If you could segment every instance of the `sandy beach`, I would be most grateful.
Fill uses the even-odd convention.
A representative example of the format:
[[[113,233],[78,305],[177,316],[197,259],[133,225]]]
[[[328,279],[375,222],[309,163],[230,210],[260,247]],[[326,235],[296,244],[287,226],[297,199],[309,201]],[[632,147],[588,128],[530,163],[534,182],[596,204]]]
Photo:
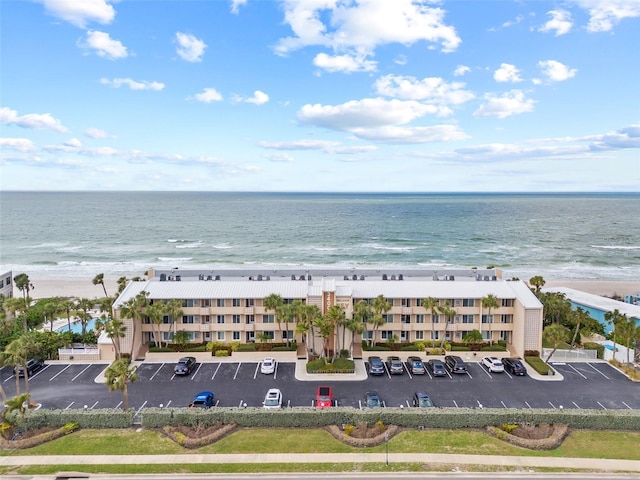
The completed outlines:
[[[30,273],[29,277],[34,286],[31,295],[34,299],[58,296],[63,297],[98,298],[104,297],[104,292],[101,285],[93,285],[91,278],[62,277],[58,278]],[[566,287],[602,296],[611,297],[615,295],[622,296],[640,292],[640,281],[584,280],[547,280],[544,287]],[[105,277],[104,282],[108,295],[114,295],[118,288],[117,283],[118,277]],[[14,296],[21,294],[15,289]]]

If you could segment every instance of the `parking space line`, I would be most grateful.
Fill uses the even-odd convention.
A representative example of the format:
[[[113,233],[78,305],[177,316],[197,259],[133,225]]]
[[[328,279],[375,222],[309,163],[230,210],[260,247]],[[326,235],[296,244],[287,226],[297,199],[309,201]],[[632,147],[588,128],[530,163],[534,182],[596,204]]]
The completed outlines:
[[[169,407],[172,402],[172,400],[169,400],[165,406],[165,407]],[[162,408],[162,403],[161,406]]]
[[[160,370],[164,367],[165,363],[162,363],[161,365],[156,371],[150,378],[149,380],[152,381],[156,375],[160,372]]]
[[[51,381],[56,378],[56,377],[62,373],[67,369],[70,368],[71,364],[68,364],[68,365],[55,375],[48,380]]]
[[[410,409],[411,406],[409,401],[408,400],[406,401],[407,407],[409,407]]]
[[[491,374],[490,373],[484,366],[481,362],[474,362],[477,363],[483,372],[490,378],[492,378]]]
[[[89,409],[93,409],[99,402],[100,401],[96,401],[90,408],[89,406]]]
[[[572,402],[575,407],[579,409],[581,409],[581,407],[574,402]]]
[[[623,401],[621,403],[627,407],[629,409],[633,410],[633,408],[628,405],[628,404]]]
[[[6,379],[2,382],[4,383],[16,377],[15,376],[13,373],[12,375],[11,375]]]
[[[190,378],[192,380],[193,380],[199,371],[203,364],[199,362],[198,367],[194,373]]]
[[[71,406],[76,402],[72,401],[65,409],[66,410],[71,408]]]
[[[274,381],[277,377],[277,373],[280,362],[276,362],[274,370],[274,373],[273,375]]]
[[[555,409],[557,408],[553,405],[554,404],[549,401],[548,403],[550,404],[553,409]]]
[[[72,382],[88,369],[93,365],[90,364],[74,377],[71,380]]]
[[[363,409],[361,400],[358,400],[359,408],[360,409],[362,410]]]
[[[386,405],[384,401],[382,401],[382,404],[383,408],[386,408]]]
[[[47,364],[45,366],[33,375],[31,375],[29,376],[29,380],[30,380],[46,370],[46,369],[51,365]]]
[[[609,380],[610,378],[602,372],[595,367],[592,363],[588,363],[589,366],[594,369],[594,370],[605,378]]]
[[[122,406],[123,401],[120,401],[116,406],[115,408],[118,409],[116,408],[120,408],[121,404]]]
[[[602,409],[607,410],[607,408],[598,401],[595,403],[599,403],[597,404],[601,406],[599,407],[602,407]]]
[[[135,416],[139,415],[140,411],[146,406],[147,402],[146,400],[139,409],[135,412],[134,416]]]
[[[406,367],[407,373],[410,379],[412,379],[413,378],[409,369],[407,368]]]
[[[501,403],[502,404],[504,408],[508,408],[504,402],[502,400]]]
[[[211,375],[211,380],[212,380],[217,377],[215,376],[218,374],[218,370],[220,370],[220,366],[223,364],[219,363],[218,364],[217,368],[216,366],[216,370],[217,371],[213,372],[213,375]]]
[[[241,408],[242,408],[244,404],[242,399],[241,399],[239,404],[238,407]]]
[[[235,380],[237,377],[240,367],[242,363],[241,362],[238,364],[238,368],[237,366],[236,371],[233,378]]]
[[[482,403],[478,400],[475,401],[478,403],[478,406],[481,410],[483,407]]]
[[[456,408],[460,408],[455,400],[453,400],[453,402]]]
[[[581,376],[584,378],[582,379],[587,379],[587,377],[580,372],[574,367],[570,364],[567,364],[568,368],[569,367]]]
[[[256,365],[256,368],[254,374],[254,380],[256,379],[262,362],[258,362]]]
[[[527,401],[523,402],[526,404],[529,409],[533,409],[532,408],[528,402]]]

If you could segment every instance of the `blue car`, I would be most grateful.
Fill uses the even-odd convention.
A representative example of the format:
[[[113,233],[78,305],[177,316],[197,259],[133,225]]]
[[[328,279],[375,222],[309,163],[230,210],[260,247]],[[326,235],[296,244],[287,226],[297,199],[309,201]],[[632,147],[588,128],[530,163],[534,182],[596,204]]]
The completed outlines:
[[[214,406],[214,393],[210,391],[204,391],[197,394],[194,399],[190,405],[190,407],[203,408],[209,408]]]

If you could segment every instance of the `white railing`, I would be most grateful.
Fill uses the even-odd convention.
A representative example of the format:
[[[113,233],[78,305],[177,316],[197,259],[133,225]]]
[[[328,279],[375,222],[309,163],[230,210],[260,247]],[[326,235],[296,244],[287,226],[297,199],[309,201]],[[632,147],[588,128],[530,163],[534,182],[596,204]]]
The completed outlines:
[[[557,362],[581,360],[597,360],[597,350],[587,350],[581,349],[565,350],[557,349],[549,361],[552,362]],[[542,357],[545,361],[552,350],[544,347]]]
[[[85,348],[59,348],[58,351],[59,355],[94,355],[99,354],[99,349],[96,347],[89,347]]]

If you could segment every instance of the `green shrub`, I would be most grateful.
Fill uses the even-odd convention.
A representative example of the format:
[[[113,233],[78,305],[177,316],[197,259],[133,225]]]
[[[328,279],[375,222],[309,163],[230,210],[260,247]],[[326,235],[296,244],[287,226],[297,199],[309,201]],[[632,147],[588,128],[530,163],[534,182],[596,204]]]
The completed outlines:
[[[421,351],[424,349],[418,347],[417,345],[409,345],[407,346],[401,347],[400,351]]]
[[[206,346],[207,345],[197,345],[195,346],[189,346],[185,348],[184,347],[184,352],[203,352],[207,351]]]
[[[345,435],[350,436],[351,436],[352,432],[354,431],[355,427],[354,425],[347,425],[344,427],[344,431]]]
[[[150,353],[157,353],[174,352],[175,350],[169,347],[150,347],[149,350]]]
[[[249,343],[245,344],[239,344],[236,351],[241,352],[255,352],[256,350],[256,344],[254,343]]]
[[[597,358],[599,359],[603,359],[604,357],[604,352],[605,348],[604,345],[592,342],[585,342],[582,347],[586,350],[596,350],[597,352]]]
[[[468,346],[456,345],[451,347],[451,351],[469,351],[472,349]]]
[[[327,361],[331,359],[321,358],[322,359],[310,360],[307,364],[307,373],[353,373],[355,370],[355,364],[353,360],[342,358],[337,358],[331,364]]]
[[[518,427],[518,425],[510,423],[503,423],[500,428],[503,431],[510,434],[511,433]]]
[[[479,350],[484,351],[489,351],[487,352],[494,351],[496,352],[501,351],[507,351],[507,349],[506,345],[496,344],[492,345],[486,345],[484,346]]]
[[[230,356],[230,352],[227,350],[219,349],[221,350],[216,350],[215,355],[215,357],[226,357]]]
[[[541,375],[549,375],[552,371],[551,375],[555,374],[555,371],[546,363],[538,356],[525,356],[525,361],[532,367]]]
[[[74,432],[80,428],[79,424],[76,422],[66,423],[62,428],[63,434],[67,435]]]

